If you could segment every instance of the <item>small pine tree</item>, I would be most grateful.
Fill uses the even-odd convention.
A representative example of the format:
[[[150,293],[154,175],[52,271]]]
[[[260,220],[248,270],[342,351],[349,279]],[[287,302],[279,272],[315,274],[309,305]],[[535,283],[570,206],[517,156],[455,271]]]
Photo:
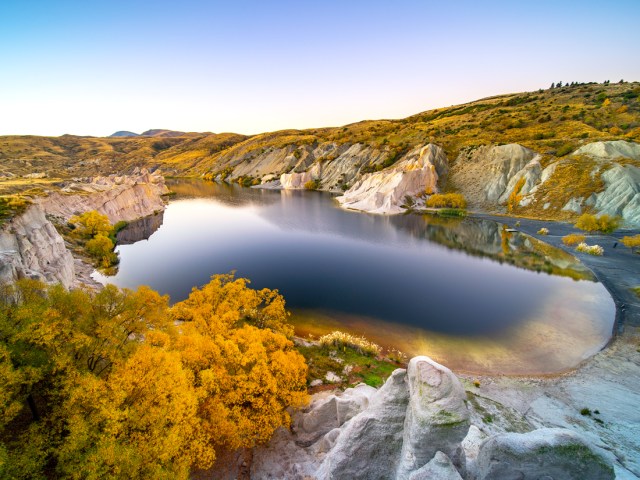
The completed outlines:
[[[563,85],[562,81],[561,81],[556,84],[556,88],[561,88]]]
[[[555,83],[552,82],[551,87],[550,85],[550,89],[554,89],[555,87]]]

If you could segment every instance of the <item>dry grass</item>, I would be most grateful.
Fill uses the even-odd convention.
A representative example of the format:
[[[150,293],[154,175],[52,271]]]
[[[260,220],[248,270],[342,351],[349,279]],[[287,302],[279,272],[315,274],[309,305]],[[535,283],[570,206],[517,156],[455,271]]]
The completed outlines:
[[[319,342],[322,347],[326,347],[349,348],[361,354],[375,357],[381,354],[382,348],[378,345],[370,341],[363,337],[360,337],[339,331],[335,331],[319,338]]]

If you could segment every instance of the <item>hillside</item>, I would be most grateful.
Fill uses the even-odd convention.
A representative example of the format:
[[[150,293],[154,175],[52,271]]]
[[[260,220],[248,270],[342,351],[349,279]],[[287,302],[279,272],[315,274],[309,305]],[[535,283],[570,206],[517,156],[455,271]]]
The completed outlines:
[[[68,136],[56,137],[15,136],[0,137],[0,174],[9,177],[43,172],[50,178],[65,178],[127,171],[140,166],[159,168],[169,175],[201,176],[251,185],[266,183],[277,187],[282,173],[298,173],[316,181],[321,190],[346,191],[365,174],[389,168],[417,148],[431,143],[441,147],[448,161],[448,169],[439,169],[438,188],[445,191],[458,191],[468,197],[472,208],[549,218],[570,218],[585,209],[598,209],[598,195],[617,182],[619,189],[638,191],[636,177],[640,179],[640,161],[619,144],[609,156],[592,155],[594,147],[581,149],[584,145],[613,141],[640,142],[640,83],[578,84],[531,92],[496,96],[461,105],[427,111],[399,120],[364,121],[340,127],[272,132],[249,137],[235,134],[189,134],[165,130],[150,130],[137,137],[115,137],[101,138]],[[624,162],[615,161],[618,147],[622,148]]]

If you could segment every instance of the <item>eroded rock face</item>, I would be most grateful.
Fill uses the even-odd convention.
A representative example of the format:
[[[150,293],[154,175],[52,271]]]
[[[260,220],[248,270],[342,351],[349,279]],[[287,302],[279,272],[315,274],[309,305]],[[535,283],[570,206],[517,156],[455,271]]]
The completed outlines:
[[[394,478],[399,455],[402,446],[403,430],[406,410],[409,398],[405,380],[406,372],[400,369],[393,372],[387,381],[371,399],[369,407],[353,418],[345,425],[337,438],[333,447],[327,454],[317,473],[317,479],[385,479]]]
[[[307,171],[307,172],[283,174],[280,177],[280,182],[283,189],[304,189],[307,182],[315,180],[317,177],[311,172]]]
[[[482,444],[477,461],[477,480],[537,480],[543,478],[551,478],[555,480],[610,480],[616,478],[610,462],[577,434],[567,429],[540,429],[525,434],[507,433],[494,436]]]
[[[636,160],[640,160],[640,144],[620,140],[616,141],[610,141],[592,142],[577,149],[572,155],[586,155],[596,159],[609,160],[613,160],[620,157],[629,158]]]
[[[496,433],[491,436],[480,421],[483,430],[469,423],[469,411],[465,402],[466,392],[456,377],[450,370],[427,357],[416,357],[410,361],[407,370],[397,369],[378,391],[363,384],[339,394],[320,393],[309,407],[296,415],[291,431],[281,428],[267,446],[255,449],[250,478],[261,479],[339,480],[345,479],[426,480],[507,480],[574,479],[597,480],[613,478],[612,459],[604,456],[577,434],[567,429],[542,429],[524,434]]]
[[[51,283],[59,282],[67,289],[73,284],[75,276],[74,260],[71,254],[66,248],[63,239],[45,216],[43,209],[38,205],[32,205],[21,215],[10,220],[0,231],[0,283],[11,282],[21,278],[32,278]]]
[[[72,216],[86,211],[95,210],[106,215],[112,223],[135,220],[164,210],[163,194],[168,193],[163,176],[157,173],[152,174],[143,169],[130,176],[119,176],[97,177],[87,184],[74,184],[67,189],[71,194],[53,193],[39,202],[48,214],[67,220]]]
[[[448,456],[442,452],[438,451],[432,459],[425,465],[419,469],[413,472],[408,476],[409,480],[463,480]]]
[[[420,468],[432,459],[437,451],[441,451],[451,458],[458,467],[463,467],[464,461],[461,443],[469,429],[469,412],[465,404],[466,394],[463,387],[455,375],[447,368],[424,356],[412,358],[408,366],[407,378],[410,398],[405,421],[401,458],[397,474],[398,479],[408,478],[410,472]]]
[[[441,171],[447,171],[443,167],[447,162],[445,152],[433,143],[411,151],[401,160],[394,165],[379,172],[367,174],[336,200],[345,208],[375,213],[395,214],[403,212],[405,208],[401,207],[407,196],[412,197],[425,191],[438,192],[437,182],[439,178],[436,165],[441,165]]]
[[[621,216],[627,224],[640,225],[640,168],[633,165],[625,165],[615,164],[613,167],[603,172],[601,177],[605,184],[605,189],[603,192],[596,194],[585,202],[586,205],[593,206],[596,211],[614,216]]]

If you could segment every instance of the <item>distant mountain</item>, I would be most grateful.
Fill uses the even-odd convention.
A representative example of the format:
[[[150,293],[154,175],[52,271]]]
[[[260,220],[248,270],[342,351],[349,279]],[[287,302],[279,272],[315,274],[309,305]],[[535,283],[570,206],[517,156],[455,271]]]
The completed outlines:
[[[169,130],[165,129],[151,129],[142,133],[141,136],[162,137],[177,137],[184,136],[185,132]]]
[[[118,131],[109,136],[112,137],[136,137],[140,135],[138,134],[133,132],[127,131]]]

